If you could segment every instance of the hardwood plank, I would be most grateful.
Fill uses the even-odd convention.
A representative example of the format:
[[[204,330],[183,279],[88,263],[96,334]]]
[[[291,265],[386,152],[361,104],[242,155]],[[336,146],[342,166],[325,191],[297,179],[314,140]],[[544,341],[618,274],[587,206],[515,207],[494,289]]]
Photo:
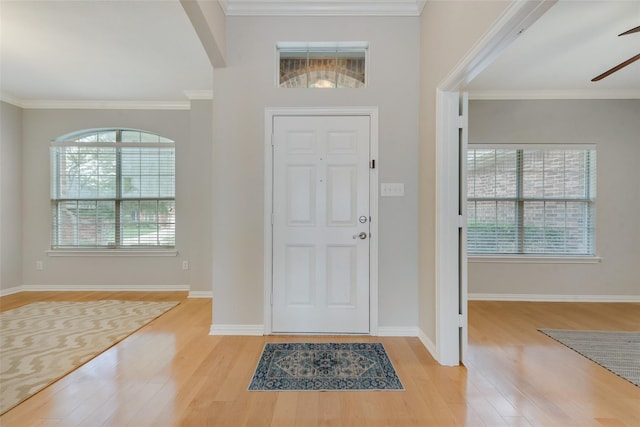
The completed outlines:
[[[0,298],[0,311],[37,301],[86,301],[98,299],[178,300],[181,304],[105,352],[0,417],[2,427],[23,426],[254,426],[286,427],[291,426],[414,426],[418,427],[441,426],[563,426],[640,426],[640,389],[538,332],[537,328],[565,328],[611,330],[640,330],[640,304],[488,302],[471,302],[469,306],[469,362],[466,367],[441,367],[416,338],[331,336],[278,336],[256,337],[209,336],[211,300],[188,299],[185,292],[25,292]],[[247,388],[265,342],[338,342],[359,341],[382,342],[405,387],[403,392],[248,392]]]

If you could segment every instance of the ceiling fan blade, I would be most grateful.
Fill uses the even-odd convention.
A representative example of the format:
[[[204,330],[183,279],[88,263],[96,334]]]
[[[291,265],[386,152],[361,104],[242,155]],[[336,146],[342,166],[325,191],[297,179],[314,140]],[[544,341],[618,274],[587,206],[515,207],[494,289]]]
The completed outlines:
[[[640,32],[640,26],[637,26],[637,27],[630,29],[618,35],[619,36],[627,35],[630,34]]]
[[[633,57],[627,60],[599,75],[592,79],[591,81],[594,82],[598,81],[629,65],[634,62],[640,59],[640,54],[638,54]]]

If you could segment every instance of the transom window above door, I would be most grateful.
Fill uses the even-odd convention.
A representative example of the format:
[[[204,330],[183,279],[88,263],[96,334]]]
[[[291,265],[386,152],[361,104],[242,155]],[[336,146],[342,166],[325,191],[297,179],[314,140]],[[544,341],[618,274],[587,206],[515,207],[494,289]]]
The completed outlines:
[[[361,88],[366,87],[368,42],[342,42],[338,43],[277,43],[278,64],[277,77],[277,86],[283,88],[307,88],[318,89],[341,88]]]

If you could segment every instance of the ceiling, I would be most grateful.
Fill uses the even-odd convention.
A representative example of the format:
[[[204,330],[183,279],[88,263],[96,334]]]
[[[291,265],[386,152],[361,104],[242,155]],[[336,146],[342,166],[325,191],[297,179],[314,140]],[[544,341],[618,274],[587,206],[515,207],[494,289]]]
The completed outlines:
[[[14,1],[0,0],[1,28],[1,41],[0,90],[5,98],[17,100],[18,104],[28,105],[42,101],[121,101],[128,100],[156,102],[187,101],[186,91],[210,91],[212,87],[212,67],[196,33],[178,0],[132,1],[34,1],[24,0]]]
[[[640,33],[617,37],[622,32],[640,25],[640,0],[612,1],[593,1],[560,0],[530,27],[478,76],[466,88],[474,98],[640,98],[640,60],[597,82],[590,82],[594,77],[640,53]]]
[[[0,68],[0,94],[3,100],[26,107],[71,103],[102,103],[130,101],[166,104],[185,102],[190,98],[210,96],[212,88],[212,67],[194,29],[178,0],[126,1],[106,1],[96,0],[66,1],[0,0],[1,32]],[[640,98],[640,60],[596,84],[589,79],[640,52],[640,34],[616,37],[621,31],[640,25],[640,0],[615,1],[561,0],[528,29],[493,63],[469,84],[468,88],[474,98],[583,97]],[[422,10],[423,0],[331,1],[303,0],[223,0],[221,4],[228,15],[361,15],[418,16]]]

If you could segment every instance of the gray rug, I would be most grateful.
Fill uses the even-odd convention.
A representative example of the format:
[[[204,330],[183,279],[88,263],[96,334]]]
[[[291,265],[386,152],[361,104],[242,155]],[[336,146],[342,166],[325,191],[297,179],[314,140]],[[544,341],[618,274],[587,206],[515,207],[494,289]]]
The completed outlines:
[[[566,330],[540,329],[541,332],[552,338],[635,385],[640,387],[640,332],[590,331]]]
[[[381,343],[267,343],[265,347],[249,387],[249,391],[317,391],[340,390],[400,390],[404,389]]]

